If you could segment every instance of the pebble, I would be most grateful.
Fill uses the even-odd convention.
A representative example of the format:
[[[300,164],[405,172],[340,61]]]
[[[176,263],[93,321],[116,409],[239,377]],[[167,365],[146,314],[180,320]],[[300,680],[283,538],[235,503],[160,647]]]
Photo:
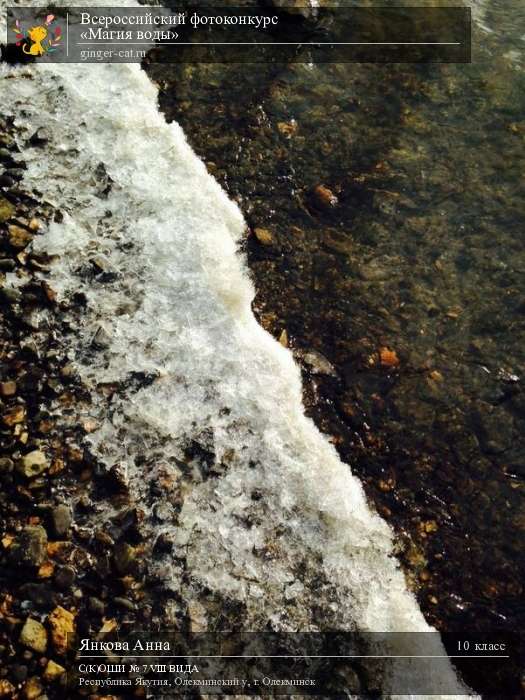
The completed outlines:
[[[3,258],[1,259],[0,260],[0,270],[3,271],[11,271],[15,269],[16,265],[15,261],[11,258]]]
[[[5,222],[14,216],[16,210],[14,206],[5,198],[0,196],[0,224]]]
[[[313,192],[314,202],[318,205],[326,209],[330,209],[335,207],[338,205],[339,201],[336,195],[327,187],[321,184],[320,184],[315,187]]]
[[[187,608],[190,624],[190,631],[194,633],[206,632],[208,625],[206,611],[203,605],[197,601],[193,600],[188,602]]]
[[[55,595],[51,590],[47,584],[37,583],[27,583],[20,587],[20,591],[21,595],[26,596],[38,606],[45,607],[50,607],[54,605]]]
[[[69,611],[58,605],[49,616],[48,620],[51,630],[51,636],[54,647],[58,654],[65,654],[74,637],[75,628],[74,615]]]
[[[88,603],[89,609],[95,614],[101,616],[105,615],[105,605],[101,600],[93,596],[89,598]]]
[[[109,259],[105,256],[100,254],[95,256],[91,259],[91,263],[101,272],[108,272],[112,271],[112,267]]]
[[[114,558],[115,567],[118,573],[123,574],[129,573],[132,568],[135,561],[135,549],[130,545],[126,543],[120,543],[115,547]]]
[[[16,394],[17,386],[16,381],[9,380],[11,381],[1,382],[0,385],[0,394],[4,397],[8,397],[12,396]]]
[[[21,644],[37,652],[42,654],[46,651],[47,645],[47,632],[44,626],[39,622],[31,618],[27,618],[20,634],[19,640]]]
[[[12,161],[12,152],[7,149],[3,147],[0,147],[0,161],[4,162],[7,161]]]
[[[99,326],[93,338],[92,344],[101,349],[107,349],[111,343],[111,336],[108,332],[103,326]]]
[[[8,176],[13,178],[15,181],[19,181],[23,179],[24,175],[24,168],[18,167],[10,167],[7,171]]]
[[[4,288],[0,290],[1,297],[4,302],[12,305],[17,303],[21,301],[22,297],[21,293],[18,289],[12,288]]]
[[[8,227],[9,238],[9,242],[11,246],[17,249],[22,249],[26,247],[33,239],[33,234],[21,227],[13,224]]]
[[[66,535],[68,532],[72,522],[72,516],[70,508],[64,504],[60,504],[53,509],[51,515],[52,522],[55,535],[60,538]]]
[[[33,525],[24,527],[22,532],[16,539],[9,551],[11,555],[18,562],[31,566],[38,567],[43,563],[47,555],[47,534],[44,528],[40,525],[32,526]]]
[[[400,363],[399,359],[396,352],[386,347],[382,347],[379,351],[380,362],[382,366],[391,368],[398,367]]]
[[[41,146],[45,144],[49,140],[50,136],[49,130],[45,127],[39,127],[33,134],[29,139],[29,143],[33,146]]]
[[[22,458],[17,467],[17,471],[27,478],[32,478],[39,475],[49,468],[49,460],[43,452],[39,450],[34,450],[22,457]]]
[[[8,427],[12,427],[15,425],[23,422],[25,418],[25,407],[22,405],[17,405],[6,411],[2,416],[3,421]]]
[[[65,673],[65,668],[50,659],[47,664],[43,674],[43,678],[48,682],[52,682],[61,676]]]
[[[72,587],[75,580],[76,574],[74,569],[70,566],[62,566],[58,571],[55,576],[55,582],[57,586],[62,590],[66,590]]]
[[[13,187],[14,184],[15,186],[15,180],[9,176],[5,174],[1,174],[3,175],[0,175],[0,187],[3,188],[9,188]]]
[[[28,669],[26,665],[22,664],[17,664],[13,666],[12,673],[13,677],[16,681],[20,683],[24,682],[27,678],[28,673]],[[0,696],[1,698],[1,693]]]
[[[266,246],[270,246],[274,243],[274,239],[272,233],[268,229],[264,228],[255,228],[254,233],[257,239],[261,244]]]
[[[296,353],[309,367],[312,373],[331,376],[337,376],[335,368],[326,357],[316,350],[310,350],[306,351],[299,351]]]
[[[9,698],[14,697],[16,689],[8,680],[4,678],[5,679],[0,679],[0,697],[4,697]]]
[[[40,698],[40,700],[43,700],[42,694],[44,689],[40,680],[36,675],[27,681],[24,686],[23,691],[23,697],[27,700],[36,700],[36,698]]]
[[[10,458],[6,457],[1,457],[0,460],[0,474],[4,473],[4,474],[13,472],[14,464],[13,462]]]

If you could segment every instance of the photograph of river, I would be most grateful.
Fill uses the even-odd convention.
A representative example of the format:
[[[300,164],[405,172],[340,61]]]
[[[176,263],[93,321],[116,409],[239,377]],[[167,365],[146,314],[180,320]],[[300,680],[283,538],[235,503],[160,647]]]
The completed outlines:
[[[0,312],[2,317],[0,398],[0,698],[195,697],[209,693],[252,695],[279,693],[347,697],[520,697],[519,635],[523,632],[525,563],[525,5],[515,0],[474,0],[461,4],[470,8],[471,62],[326,62],[300,58],[255,62],[172,60],[181,46],[152,46],[135,62],[43,62],[27,47],[70,48],[68,3],[43,11],[39,34],[8,18],[6,2],[0,0]],[[130,635],[166,640],[176,633],[182,646],[150,647],[196,681],[176,683],[151,665],[130,688],[128,658],[149,658],[140,646],[97,648],[96,643],[126,644]],[[299,23],[335,3],[216,3],[237,12],[278,10]],[[214,657],[260,659],[244,685],[199,682],[227,674],[201,660]],[[283,667],[265,667],[271,643],[258,637],[259,655],[239,652],[243,633],[285,634],[294,654],[279,652]],[[332,638],[306,641],[299,634],[353,634],[365,651],[343,653]],[[305,668],[293,666],[305,656],[324,660],[316,690],[304,688]],[[188,652],[189,639],[229,634],[219,651]],[[157,11],[165,16],[190,5],[121,3],[118,11]],[[297,679],[260,688],[257,676]],[[361,2],[344,6],[393,7],[411,4]],[[452,3],[426,0],[418,7],[445,8]],[[386,668],[383,656],[410,659]],[[476,639],[485,654],[468,658]]]

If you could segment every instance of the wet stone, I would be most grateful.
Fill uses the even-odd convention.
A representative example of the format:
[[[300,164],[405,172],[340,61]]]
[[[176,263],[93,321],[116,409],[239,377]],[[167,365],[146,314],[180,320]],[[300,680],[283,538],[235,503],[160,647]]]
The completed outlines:
[[[55,582],[58,588],[62,590],[66,590],[72,587],[75,580],[76,574],[74,569],[70,566],[64,566],[60,567],[55,576]]]
[[[55,602],[55,593],[51,590],[47,584],[41,583],[27,583],[20,587],[20,595],[28,598],[38,606],[43,608],[52,606]]]
[[[89,608],[95,615],[102,616],[105,614],[105,604],[98,598],[92,596],[89,599],[88,604]]]
[[[24,686],[23,691],[23,697],[27,700],[35,700],[40,697],[43,700],[42,696],[43,688],[42,684],[40,680],[36,675],[27,681]]]
[[[20,643],[27,647],[28,647],[39,653],[44,653],[47,646],[47,632],[44,626],[40,622],[28,617],[20,633]]]
[[[264,228],[255,228],[254,231],[255,237],[257,238],[258,242],[265,246],[270,246],[274,243],[274,239],[272,233],[268,229]]]
[[[72,643],[75,630],[74,616],[71,612],[58,605],[49,616],[48,620],[51,630],[51,637],[56,651],[60,654],[64,654]]]
[[[21,664],[17,664],[12,667],[12,675],[14,680],[18,682],[23,682],[27,679],[28,673],[28,669],[26,665]]]
[[[1,258],[0,261],[0,271],[12,271],[16,268],[16,264],[15,261],[11,258]]]
[[[0,475],[3,474],[11,473],[12,472],[14,468],[14,464],[12,460],[10,458],[6,457],[1,457],[0,460]]]
[[[51,513],[53,528],[55,535],[60,538],[67,534],[72,523],[72,516],[70,508],[64,504],[60,504],[53,509]]]
[[[47,664],[43,674],[43,678],[48,682],[52,682],[54,681],[65,673],[65,668],[52,660],[49,660]]]
[[[14,206],[5,198],[0,196],[0,224],[8,220],[14,216],[16,210]]]
[[[47,554],[47,534],[45,530],[42,526],[27,526],[17,538],[9,550],[9,554],[14,561],[21,564],[37,567],[43,563]]]
[[[11,246],[17,249],[22,249],[26,247],[33,239],[33,234],[21,227],[13,224],[9,226],[8,230],[9,236],[9,242]]]
[[[9,681],[4,678],[0,680],[0,698],[9,698],[14,697],[16,689],[14,685]]]
[[[514,437],[511,415],[504,409],[500,407],[481,407],[478,412],[478,417],[480,429],[480,442],[487,452],[496,454],[503,452],[509,448],[512,444]]]
[[[4,288],[0,290],[0,297],[5,303],[10,304],[17,304],[22,298],[22,294],[18,289],[12,288]]]
[[[325,209],[329,209],[333,208],[337,206],[339,202],[338,198],[331,189],[324,185],[319,184],[315,187],[312,194],[312,198],[315,205]]]
[[[17,471],[27,478],[32,478],[41,474],[49,467],[49,461],[44,453],[39,450],[34,450],[22,457],[17,467]]]
[[[24,175],[24,169],[20,167],[9,167],[6,172],[8,176],[12,177],[15,181],[19,181],[23,179]]]
[[[13,426],[24,421],[25,417],[25,407],[22,405],[17,405],[12,408],[7,410],[2,416],[3,422],[9,427]]]
[[[93,338],[92,342],[94,346],[101,349],[105,349],[109,347],[111,343],[111,336],[107,330],[101,325],[97,330]]]
[[[49,130],[45,127],[40,127],[35,131],[29,139],[29,143],[33,146],[42,146],[47,143],[50,137]]]
[[[134,566],[136,557],[135,548],[126,543],[120,543],[115,547],[114,558],[115,567],[118,573],[123,574],[129,573]]]
[[[10,397],[16,394],[17,386],[16,381],[12,381],[0,382],[0,394],[4,397]]]
[[[0,174],[0,188],[10,188],[14,186],[15,184],[15,180],[9,176],[5,174]]]

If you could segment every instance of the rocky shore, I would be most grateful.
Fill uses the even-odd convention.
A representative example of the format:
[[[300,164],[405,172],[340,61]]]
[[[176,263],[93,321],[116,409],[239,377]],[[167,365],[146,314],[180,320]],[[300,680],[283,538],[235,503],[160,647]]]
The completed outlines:
[[[158,581],[149,579],[146,560],[172,549],[169,540],[147,541],[141,533],[140,512],[130,501],[125,481],[103,469],[90,454],[84,438],[98,426],[90,417],[90,396],[67,357],[67,340],[74,331],[68,319],[82,313],[84,301],[81,295],[57,303],[56,293],[46,279],[51,258],[32,252],[32,242],[52,219],[60,220],[61,212],[24,187],[24,158],[15,142],[12,122],[4,120],[0,122],[0,289],[2,324],[0,394],[1,417],[0,472],[1,537],[0,542],[0,698],[74,697],[76,681],[72,668],[79,638],[102,639],[113,633],[147,629],[150,633],[164,625],[191,625],[191,620],[168,604]],[[100,503],[111,500],[117,514],[109,521],[101,523],[96,514]],[[31,136],[31,145],[44,144],[47,136],[41,130]],[[94,262],[93,275],[104,275]]]

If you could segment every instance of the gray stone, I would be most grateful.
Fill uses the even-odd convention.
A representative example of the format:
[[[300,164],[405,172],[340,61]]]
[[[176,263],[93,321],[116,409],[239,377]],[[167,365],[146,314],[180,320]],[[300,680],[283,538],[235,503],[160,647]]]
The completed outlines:
[[[67,534],[72,522],[72,516],[70,508],[66,504],[61,504],[52,509],[51,516],[54,532],[59,539]]]
[[[66,590],[72,587],[73,583],[74,583],[76,574],[74,569],[70,566],[62,566],[58,571],[55,576],[55,580],[57,587],[62,590]]]
[[[0,473],[9,473],[13,471],[14,465],[13,461],[10,458],[6,457],[1,457],[0,460]]]
[[[10,557],[16,563],[37,567],[43,563],[47,555],[47,534],[45,530],[41,525],[35,526],[26,526],[21,533],[16,539],[9,550]]]
[[[90,597],[88,603],[89,609],[95,614],[101,616],[105,615],[105,606],[103,602],[99,599],[95,597]]]
[[[107,349],[111,343],[111,336],[108,332],[103,326],[99,326],[93,338],[92,344],[101,349]]]

